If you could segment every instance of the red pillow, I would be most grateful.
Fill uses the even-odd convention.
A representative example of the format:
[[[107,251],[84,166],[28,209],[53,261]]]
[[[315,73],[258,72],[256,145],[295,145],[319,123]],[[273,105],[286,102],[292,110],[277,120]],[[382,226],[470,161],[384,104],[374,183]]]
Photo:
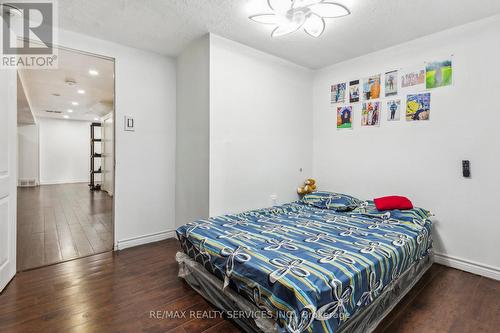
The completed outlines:
[[[398,209],[399,210],[406,210],[413,209],[413,204],[408,198],[400,196],[388,196],[374,199],[375,206],[379,211],[392,210]]]

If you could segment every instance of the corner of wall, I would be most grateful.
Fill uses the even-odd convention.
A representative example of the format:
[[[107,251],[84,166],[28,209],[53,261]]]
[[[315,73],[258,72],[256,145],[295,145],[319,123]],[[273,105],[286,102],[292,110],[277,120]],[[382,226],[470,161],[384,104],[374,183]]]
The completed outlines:
[[[209,205],[208,181],[209,173],[209,89],[210,83],[209,79],[210,65],[210,34],[206,34],[188,45],[177,58],[177,73],[176,140],[176,162],[175,203],[175,225],[179,226],[196,219],[208,217]]]

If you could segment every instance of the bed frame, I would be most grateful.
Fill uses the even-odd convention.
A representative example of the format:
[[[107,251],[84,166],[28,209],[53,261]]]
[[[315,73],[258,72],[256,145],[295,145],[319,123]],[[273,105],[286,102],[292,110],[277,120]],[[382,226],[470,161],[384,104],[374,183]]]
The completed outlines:
[[[401,300],[414,286],[432,265],[434,261],[433,253],[429,252],[429,254],[421,259],[399,276],[395,276],[393,282],[386,287],[375,301],[365,308],[357,313],[341,326],[337,332],[373,332],[380,323],[394,308]],[[183,252],[177,252],[176,259],[179,265],[179,277],[183,278],[191,287],[217,308],[224,312],[229,313],[242,312],[260,314],[262,310],[230,288],[223,289],[223,282],[208,271],[201,265]],[[257,315],[251,318],[241,316],[230,318],[246,332],[278,332],[278,322],[265,316]]]

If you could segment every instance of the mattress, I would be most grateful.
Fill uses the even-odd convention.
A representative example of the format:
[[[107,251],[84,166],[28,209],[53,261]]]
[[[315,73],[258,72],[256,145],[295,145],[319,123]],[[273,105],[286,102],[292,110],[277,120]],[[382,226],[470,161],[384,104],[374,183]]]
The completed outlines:
[[[428,257],[432,246],[431,223],[428,212],[418,208],[406,211],[378,212],[370,201],[349,212],[341,212],[313,207],[297,202],[275,207],[195,221],[179,228],[177,234],[184,252],[220,280],[224,288],[229,288],[262,310],[270,313],[277,324],[277,332],[339,332],[353,321],[357,314],[365,312],[380,296],[397,284],[400,277]]]

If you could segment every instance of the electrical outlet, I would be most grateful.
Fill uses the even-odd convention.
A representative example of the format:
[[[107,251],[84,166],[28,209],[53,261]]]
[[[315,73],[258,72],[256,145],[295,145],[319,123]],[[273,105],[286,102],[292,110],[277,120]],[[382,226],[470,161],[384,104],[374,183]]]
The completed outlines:
[[[278,195],[276,194],[272,194],[271,196],[270,194],[270,198],[271,204],[274,205],[272,206],[277,205],[278,197]]]

